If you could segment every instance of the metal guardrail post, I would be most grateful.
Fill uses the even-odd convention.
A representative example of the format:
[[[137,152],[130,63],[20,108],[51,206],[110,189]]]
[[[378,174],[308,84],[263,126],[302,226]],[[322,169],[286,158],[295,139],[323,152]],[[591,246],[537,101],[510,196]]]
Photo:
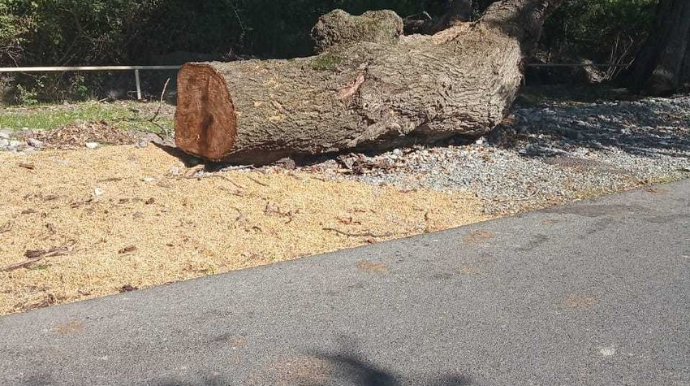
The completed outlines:
[[[135,69],[134,71],[135,73],[135,77],[137,96],[137,100],[141,100],[142,98],[141,87],[140,82],[140,78],[139,69]]]
[[[142,93],[140,75],[140,70],[178,70],[182,67],[179,65],[160,65],[158,66],[83,66],[61,67],[0,67],[0,73],[18,73],[22,72],[29,73],[43,72],[92,71],[129,71],[134,70],[135,76],[137,99],[142,101]]]

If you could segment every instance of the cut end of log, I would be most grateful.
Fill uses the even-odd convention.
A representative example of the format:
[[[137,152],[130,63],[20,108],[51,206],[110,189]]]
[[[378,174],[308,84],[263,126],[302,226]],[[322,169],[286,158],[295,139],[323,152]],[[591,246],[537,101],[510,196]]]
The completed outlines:
[[[199,63],[187,63],[180,70],[178,74],[178,97],[175,118],[175,141],[178,148],[187,153],[212,161],[220,161],[233,150],[236,138],[237,120],[234,106],[225,79],[211,65]]]

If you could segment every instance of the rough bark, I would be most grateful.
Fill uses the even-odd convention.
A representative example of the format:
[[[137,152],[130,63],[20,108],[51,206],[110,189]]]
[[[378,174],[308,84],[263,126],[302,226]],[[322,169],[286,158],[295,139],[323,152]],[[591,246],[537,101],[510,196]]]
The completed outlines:
[[[387,10],[367,12],[355,18],[343,10],[335,10],[321,17],[311,31],[312,40],[314,40],[316,54],[321,53],[339,46],[366,42],[386,44],[395,44],[403,32],[403,21],[395,12]]]
[[[660,0],[657,10],[656,19],[652,33],[636,58],[633,72],[632,87],[636,91],[651,95],[660,95],[669,94],[674,92],[690,83],[690,2],[686,0]]]
[[[329,49],[318,56],[288,60],[254,60],[226,63],[192,63],[184,65],[178,76],[178,102],[175,120],[177,146],[184,151],[209,160],[256,164],[265,164],[287,156],[301,156],[348,150],[380,150],[411,143],[427,143],[457,135],[479,136],[488,132],[504,118],[516,95],[522,79],[522,61],[525,49],[534,44],[547,9],[563,0],[505,0],[518,6],[497,7],[478,22],[453,27],[432,36],[413,35],[399,38],[396,43],[373,41],[353,42],[345,38],[324,46]]]

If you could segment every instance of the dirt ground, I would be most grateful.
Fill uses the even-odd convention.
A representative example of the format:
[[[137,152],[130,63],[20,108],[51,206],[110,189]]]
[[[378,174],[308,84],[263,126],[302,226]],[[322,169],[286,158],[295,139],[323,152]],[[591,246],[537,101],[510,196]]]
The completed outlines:
[[[6,314],[239,269],[448,228],[489,219],[482,212],[482,203],[471,194],[424,191],[401,191],[393,187],[383,187],[354,182],[327,181],[318,175],[280,169],[269,172],[238,170],[204,173],[202,167],[186,168],[179,159],[152,145],[145,148],[124,145],[74,150],[47,150],[34,154],[0,153],[0,203],[0,314]]]

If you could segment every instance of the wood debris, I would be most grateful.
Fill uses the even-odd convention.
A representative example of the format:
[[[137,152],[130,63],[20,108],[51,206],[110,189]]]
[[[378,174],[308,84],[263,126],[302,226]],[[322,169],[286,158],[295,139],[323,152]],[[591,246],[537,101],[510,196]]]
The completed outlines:
[[[138,250],[138,249],[136,246],[132,245],[130,245],[119,250],[118,253],[121,254],[125,254],[134,252]]]
[[[55,247],[45,250],[28,250],[23,254],[27,259],[18,263],[12,264],[2,268],[0,268],[0,272],[8,272],[22,268],[26,268],[31,265],[46,258],[50,257],[63,256],[69,254],[74,249],[74,243],[70,243],[72,244],[59,247]]]
[[[346,236],[353,237],[367,237],[380,238],[389,237],[395,235],[391,232],[386,232],[382,234],[376,234],[370,231],[359,233],[353,233],[340,230],[335,228],[329,227],[324,227],[323,230],[330,231]]]
[[[29,170],[33,170],[35,169],[35,165],[33,164],[21,162],[17,164],[19,167],[24,168]]]
[[[11,221],[7,221],[6,223],[1,226],[0,227],[0,234],[8,232],[13,229],[14,223]]]

